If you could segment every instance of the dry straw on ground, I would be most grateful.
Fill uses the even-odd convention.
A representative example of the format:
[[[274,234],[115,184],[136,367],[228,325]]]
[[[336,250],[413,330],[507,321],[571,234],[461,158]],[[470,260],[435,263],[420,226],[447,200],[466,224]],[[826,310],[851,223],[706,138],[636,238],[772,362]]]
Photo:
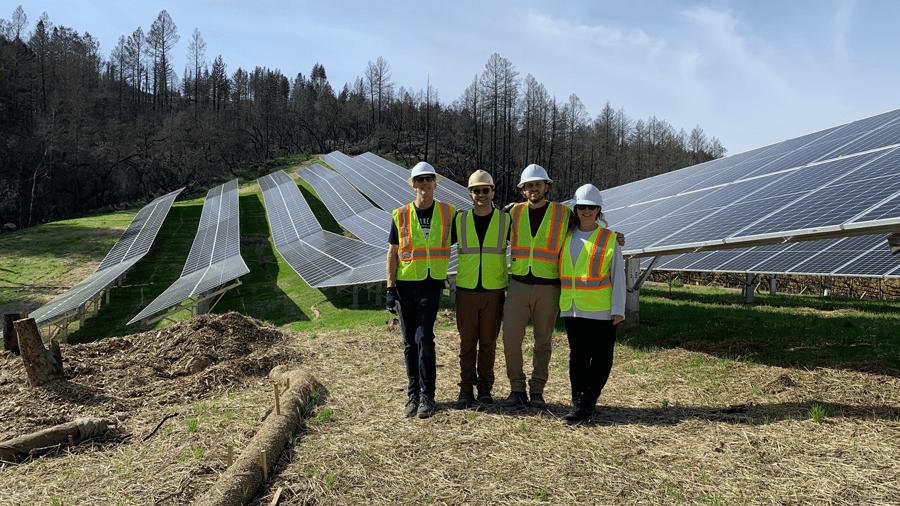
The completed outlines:
[[[271,407],[271,390],[262,375],[277,363],[297,363],[320,381],[319,403],[282,457],[254,504],[270,505],[279,489],[278,504],[897,504],[900,492],[900,382],[895,371],[863,372],[827,369],[805,371],[720,359],[704,353],[703,346],[646,353],[619,346],[611,379],[600,400],[600,411],[591,424],[569,427],[559,419],[568,409],[567,347],[564,336],[557,336],[546,397],[551,407],[546,412],[505,410],[497,406],[460,411],[451,408],[458,390],[458,335],[447,325],[438,330],[438,412],[428,420],[402,418],[406,382],[399,334],[386,328],[368,328],[313,334],[285,334],[236,314],[195,318],[155,332],[62,349],[73,377],[65,389],[24,390],[15,356],[0,355],[0,410],[3,440],[53,422],[85,415],[120,415],[124,423],[103,442],[60,449],[18,464],[1,464],[0,503],[24,504],[187,504],[205,490],[224,469],[226,444],[242,447]],[[502,349],[498,346],[496,397],[508,394]],[[155,435],[141,442],[166,415],[176,412]],[[737,342],[730,344],[739,353],[749,345]]]

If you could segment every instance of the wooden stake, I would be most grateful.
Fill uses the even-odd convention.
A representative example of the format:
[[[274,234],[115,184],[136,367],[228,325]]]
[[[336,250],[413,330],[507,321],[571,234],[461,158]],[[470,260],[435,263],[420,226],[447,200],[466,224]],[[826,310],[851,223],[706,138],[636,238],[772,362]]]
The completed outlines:
[[[280,406],[279,390],[277,382],[274,385],[275,403],[275,407],[276,415],[279,416],[281,415]]]
[[[262,468],[263,473],[264,483],[268,481],[267,464],[266,457],[266,453],[265,451],[261,451],[260,460],[260,464]]]
[[[233,445],[228,445],[227,452],[227,463],[228,467],[231,467],[233,462],[233,449],[234,449]]]
[[[280,499],[281,494],[283,490],[283,487],[279,487],[274,495],[272,502],[269,504],[272,506],[276,506],[278,502]]]

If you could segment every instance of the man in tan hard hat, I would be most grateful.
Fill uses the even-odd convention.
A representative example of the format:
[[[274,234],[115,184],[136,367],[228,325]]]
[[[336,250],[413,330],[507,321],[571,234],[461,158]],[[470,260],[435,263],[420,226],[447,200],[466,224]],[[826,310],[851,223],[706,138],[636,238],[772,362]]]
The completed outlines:
[[[495,378],[494,371],[496,344],[501,326],[505,292],[509,279],[507,265],[507,241],[510,223],[509,215],[493,206],[494,182],[490,174],[482,170],[476,170],[469,178],[467,186],[474,206],[472,210],[459,211],[454,222],[454,237],[457,241],[458,265],[456,280],[457,327],[460,335],[460,391],[456,408],[463,409],[470,407],[475,400],[473,389],[477,387],[477,401],[482,404],[493,404],[491,393]]]
[[[415,189],[416,197],[414,202],[394,210],[387,257],[387,309],[399,316],[404,342],[404,356],[408,380],[407,392],[408,398],[404,411],[406,417],[429,418],[435,411],[436,358],[433,328],[448,271],[451,247],[452,221],[456,213],[455,206],[436,201],[433,194],[440,177],[429,163],[420,162],[412,170],[408,183]]]

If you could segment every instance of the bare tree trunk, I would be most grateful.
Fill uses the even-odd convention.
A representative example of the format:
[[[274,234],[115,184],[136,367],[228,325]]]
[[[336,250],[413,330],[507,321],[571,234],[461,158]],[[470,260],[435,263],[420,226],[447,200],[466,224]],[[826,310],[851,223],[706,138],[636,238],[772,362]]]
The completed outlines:
[[[100,435],[107,430],[110,422],[104,419],[84,418],[74,421],[58,425],[33,433],[25,435],[0,443],[0,459],[7,460],[17,457],[25,457],[35,450],[59,444],[68,442],[70,437],[73,444]]]
[[[28,385],[32,387],[39,386],[51,381],[65,380],[59,344],[52,339],[50,351],[44,348],[34,317],[15,321],[14,326],[17,335],[22,358],[28,378]]]

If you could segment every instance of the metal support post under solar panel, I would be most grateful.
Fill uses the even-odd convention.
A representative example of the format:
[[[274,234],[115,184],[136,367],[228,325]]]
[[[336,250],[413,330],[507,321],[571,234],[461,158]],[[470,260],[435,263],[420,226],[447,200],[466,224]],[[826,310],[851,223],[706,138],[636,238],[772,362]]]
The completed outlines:
[[[209,313],[221,299],[226,292],[242,284],[241,279],[235,279],[235,282],[229,285],[220,287],[220,288],[200,294],[198,299],[194,300],[190,299],[179,303],[166,312],[161,315],[151,319],[146,317],[140,320],[143,325],[149,325],[164,319],[172,323],[176,322],[170,316],[185,310],[191,310],[191,316],[196,316]],[[210,306],[209,301],[218,296]]]
[[[777,274],[771,274],[770,276],[769,274],[770,284],[770,294],[772,295],[776,295],[777,291]]]
[[[640,262],[640,258],[629,258],[625,260],[625,270],[627,283],[625,311],[625,320],[626,326],[633,326],[639,324],[639,298]]]

